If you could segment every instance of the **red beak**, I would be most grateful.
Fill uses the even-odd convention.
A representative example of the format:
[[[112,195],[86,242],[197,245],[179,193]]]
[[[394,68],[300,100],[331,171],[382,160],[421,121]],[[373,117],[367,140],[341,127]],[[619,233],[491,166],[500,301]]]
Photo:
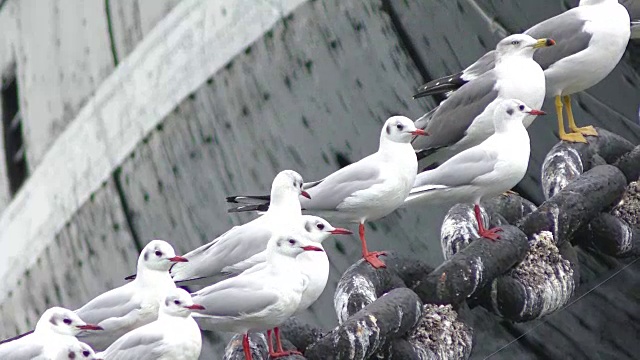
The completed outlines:
[[[168,259],[169,261],[174,262],[188,262],[189,260],[183,257],[179,256],[175,256],[173,257]]]
[[[323,252],[324,250],[318,247],[309,245],[310,246],[305,246],[301,248],[305,251],[318,251]]]
[[[338,235],[346,235],[353,234],[351,231],[343,228],[335,228],[334,230],[330,231],[331,234]]]
[[[103,328],[97,325],[90,324],[87,324],[83,325],[77,326],[78,329],[85,330],[103,330]]]
[[[542,115],[546,115],[547,114],[543,111],[541,110],[531,109],[533,110],[529,111],[529,114],[534,115],[538,115],[538,116]]]
[[[311,199],[311,197],[306,191],[302,190],[300,194],[308,199]]]
[[[421,129],[417,129],[417,130],[411,132],[412,136],[413,135],[428,136],[429,134],[429,133]]]
[[[191,310],[205,310],[205,307],[201,305],[197,304],[192,304],[194,305],[186,306],[184,307]]]

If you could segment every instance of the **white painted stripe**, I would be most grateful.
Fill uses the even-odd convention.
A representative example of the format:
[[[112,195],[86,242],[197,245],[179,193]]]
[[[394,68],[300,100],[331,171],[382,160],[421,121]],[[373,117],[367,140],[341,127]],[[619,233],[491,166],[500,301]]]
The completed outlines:
[[[145,38],[103,83],[73,121],[54,143],[38,167],[0,217],[0,304],[8,292],[46,247],[53,242],[55,236],[78,209],[149,132],[182,101],[235,56],[273,27],[278,20],[287,15],[306,0],[233,0],[185,0],[176,6]]]

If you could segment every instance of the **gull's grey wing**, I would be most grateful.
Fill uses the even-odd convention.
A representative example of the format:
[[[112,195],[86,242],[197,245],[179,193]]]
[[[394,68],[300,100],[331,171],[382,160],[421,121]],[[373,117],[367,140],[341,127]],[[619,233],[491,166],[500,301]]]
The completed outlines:
[[[422,186],[431,185],[437,185],[449,187],[453,187],[473,184],[476,179],[493,171],[497,162],[497,152],[491,152],[475,147],[462,152],[453,157],[435,169],[426,171],[418,174],[414,183],[414,189]]]
[[[244,315],[257,313],[277,303],[278,299],[277,293],[267,288],[256,279],[248,279],[244,276],[229,279],[200,290],[192,295],[193,301],[198,304],[203,305],[206,310],[198,311],[199,314],[217,317],[238,317]]]
[[[431,135],[421,137],[412,143],[414,149],[419,150],[444,147],[452,145],[461,140],[474,119],[484,111],[486,107],[498,97],[499,92],[496,86],[497,80],[495,71],[493,70],[480,76],[474,80],[464,85],[438,106],[431,119],[428,123],[425,129]]]
[[[485,54],[475,62],[459,73],[443,77],[430,81],[418,88],[417,93],[413,97],[414,99],[430,95],[446,93],[457,90],[458,89],[468,82],[491,70],[495,67],[496,51],[492,50]]]
[[[485,54],[470,66],[463,70],[462,78],[467,82],[475,79],[483,74],[488,72],[494,69],[495,65],[496,55],[497,54],[496,50],[491,50]]]
[[[107,319],[120,318],[125,317],[133,311],[140,309],[141,305],[139,302],[134,300],[133,293],[133,288],[131,283],[102,294],[92,300],[74,312],[84,321],[93,324],[98,324]]]
[[[235,226],[211,242],[200,247],[184,255],[190,262],[177,263],[171,268],[170,273],[175,282],[179,282],[210,277],[215,277],[223,275],[221,272],[224,267],[234,265],[266,249],[267,244],[271,236],[271,230],[266,225],[262,216],[250,222],[240,226]]]
[[[534,26],[524,33],[537,39],[542,38],[552,38],[556,43],[554,46],[537,49],[534,55],[534,59],[544,71],[561,59],[568,57],[584,50],[588,47],[592,35],[584,30],[585,21],[580,19],[577,14],[580,7],[569,10],[559,15],[544,21]]]
[[[163,335],[160,330],[152,331],[150,327],[146,326],[132,331],[123,336],[116,341],[98,356],[109,359],[130,360],[154,360],[159,358],[161,354]]]
[[[306,189],[312,199],[300,198],[301,205],[304,210],[335,210],[348,198],[358,191],[367,189],[384,181],[380,177],[380,170],[375,164],[370,156],[349,165],[333,173],[321,181],[316,182],[316,184]]]
[[[0,359],[23,360],[31,360],[36,358],[43,353],[43,346],[32,342],[16,340],[15,341],[4,343],[0,346]]]
[[[267,259],[266,250],[252,256],[249,258],[236,264],[228,266],[222,269],[222,272],[230,274],[234,274],[236,275],[254,267],[256,265],[265,263]]]

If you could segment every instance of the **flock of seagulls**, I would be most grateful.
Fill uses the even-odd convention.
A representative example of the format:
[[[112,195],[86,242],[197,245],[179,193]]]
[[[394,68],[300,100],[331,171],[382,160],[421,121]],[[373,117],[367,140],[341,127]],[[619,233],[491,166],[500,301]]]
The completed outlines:
[[[560,138],[565,141],[584,142],[586,136],[598,136],[592,127],[577,127],[571,111],[570,95],[593,86],[609,74],[621,58],[630,36],[629,13],[615,0],[582,0],[578,7],[538,24],[522,34],[511,35],[498,43],[497,47],[460,73],[430,82],[421,87],[415,97],[446,93],[447,97],[441,104],[415,122],[404,116],[392,116],[382,126],[378,151],[317,181],[307,183],[296,171],[284,170],[274,178],[270,195],[228,197],[227,201],[238,205],[229,211],[261,213],[255,220],[232,228],[212,241],[182,256],[178,256],[170,244],[162,240],[153,240],[146,245],[139,255],[136,272],[125,285],[102,294],[75,311],[57,307],[45,311],[33,331],[0,343],[0,359],[198,359],[201,349],[201,330],[215,330],[242,334],[245,357],[251,360],[248,333],[266,331],[270,357],[275,358],[293,353],[282,349],[278,326],[291,316],[311,306],[325,289],[329,273],[329,261],[321,243],[332,235],[351,234],[349,230],[332,226],[329,222],[358,223],[363,259],[375,268],[385,267],[381,252],[369,250],[366,243],[364,223],[382,218],[401,207],[415,203],[474,202],[479,236],[498,241],[500,228],[489,229],[483,224],[478,205],[481,199],[498,195],[514,187],[525,176],[531,151],[527,128],[537,116],[544,115],[540,109],[546,96],[555,98]],[[418,158],[432,162],[432,169],[418,173]],[[570,132],[564,132],[562,106],[566,108]],[[203,286],[191,294],[178,286]]]

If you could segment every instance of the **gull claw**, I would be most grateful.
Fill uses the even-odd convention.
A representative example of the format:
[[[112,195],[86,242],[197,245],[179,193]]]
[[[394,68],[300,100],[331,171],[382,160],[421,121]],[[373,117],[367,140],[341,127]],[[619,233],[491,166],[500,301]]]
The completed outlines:
[[[494,227],[496,228],[486,229],[480,230],[479,233],[480,236],[488,239],[494,241],[500,239],[500,235],[497,233],[503,231],[503,229],[498,227]]]
[[[376,251],[374,252],[369,252],[363,256],[364,260],[370,264],[372,266],[377,269],[382,268],[386,268],[386,264],[381,260],[377,258],[383,255],[387,255],[386,252],[382,251]]]

